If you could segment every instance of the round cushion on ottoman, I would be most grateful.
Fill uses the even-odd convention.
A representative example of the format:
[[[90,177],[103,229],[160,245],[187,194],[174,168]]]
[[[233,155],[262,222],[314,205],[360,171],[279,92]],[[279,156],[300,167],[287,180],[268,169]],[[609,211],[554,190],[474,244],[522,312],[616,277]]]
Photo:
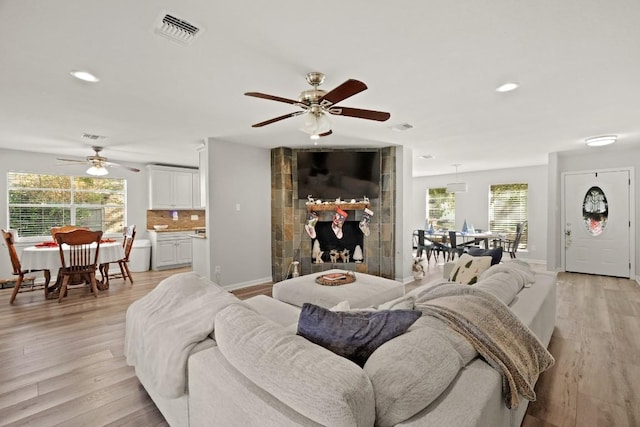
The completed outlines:
[[[386,302],[404,295],[404,285],[397,281],[363,273],[355,273],[356,280],[352,283],[336,286],[324,286],[316,283],[316,276],[335,273],[344,273],[344,270],[334,269],[325,271],[298,277],[279,282],[273,285],[272,294],[275,299],[300,307],[306,302],[326,308],[330,308],[343,301],[348,301],[350,308],[366,308]]]

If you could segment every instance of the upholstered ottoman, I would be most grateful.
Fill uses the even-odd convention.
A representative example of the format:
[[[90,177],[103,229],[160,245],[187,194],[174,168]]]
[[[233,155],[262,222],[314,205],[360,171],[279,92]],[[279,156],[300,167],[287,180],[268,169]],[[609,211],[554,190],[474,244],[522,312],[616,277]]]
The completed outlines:
[[[352,283],[335,286],[327,286],[316,283],[316,278],[320,275],[345,272],[344,270],[334,269],[282,281],[273,285],[272,298],[300,307],[306,302],[326,308],[330,308],[343,301],[348,301],[350,308],[364,308],[380,304],[394,299],[403,296],[405,292],[404,285],[396,281],[363,273],[355,273],[356,280]]]

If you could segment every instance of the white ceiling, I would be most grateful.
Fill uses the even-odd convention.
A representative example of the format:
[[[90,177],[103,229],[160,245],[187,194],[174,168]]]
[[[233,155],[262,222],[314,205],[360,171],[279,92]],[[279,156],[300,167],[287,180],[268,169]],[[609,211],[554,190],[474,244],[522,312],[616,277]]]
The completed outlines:
[[[401,145],[413,148],[415,176],[452,173],[457,163],[461,172],[519,166],[546,164],[548,151],[585,150],[584,138],[604,134],[619,134],[618,148],[640,145],[640,4],[637,0],[449,1],[325,1],[316,3],[296,0],[257,1],[155,0],[0,0],[0,147],[82,158],[92,154],[91,145],[103,145],[106,158],[122,162],[197,165],[197,146],[207,137],[269,148],[279,146],[312,147],[307,135],[299,131],[303,118],[290,118],[261,128],[251,128],[251,124],[298,110],[296,106],[244,96],[244,92],[257,91],[292,99],[307,88],[305,73],[319,70],[327,75],[323,88],[328,91],[351,77],[364,81],[370,89],[344,101],[339,105],[391,112],[391,119],[383,123],[346,117],[332,117],[334,134],[321,140],[323,146],[374,146]],[[153,28],[163,11],[200,26],[202,33],[190,46],[184,46],[153,33]],[[71,78],[69,70],[85,68],[102,79],[94,85]],[[493,89],[508,80],[521,83],[517,91],[500,94]],[[407,132],[392,131],[391,126],[408,122],[415,127]],[[82,138],[84,132],[108,137],[96,143]],[[419,155],[433,155],[433,160],[418,159]]]

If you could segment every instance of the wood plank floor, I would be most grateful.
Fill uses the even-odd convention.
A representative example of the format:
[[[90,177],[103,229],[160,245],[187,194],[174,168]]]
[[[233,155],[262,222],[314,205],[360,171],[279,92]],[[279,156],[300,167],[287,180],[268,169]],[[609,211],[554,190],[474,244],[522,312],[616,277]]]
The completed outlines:
[[[182,269],[162,272],[134,273],[135,285],[126,284],[120,279],[112,280],[110,289],[93,298],[86,289],[72,289],[62,304],[44,300],[42,291],[20,293],[13,306],[9,305],[10,289],[0,290],[0,426],[167,426],[165,421],[134,375],[133,369],[126,365],[123,355],[125,309],[156,286],[159,281],[171,274],[188,270]],[[530,405],[523,426],[640,426],[640,330],[640,289],[632,280],[563,273],[559,275],[557,325],[549,347],[557,360],[556,365],[541,376],[536,388],[538,400]],[[241,299],[258,294],[270,294],[270,285],[262,285],[235,292]],[[441,276],[441,267],[432,262],[425,278],[407,285],[411,288]]]

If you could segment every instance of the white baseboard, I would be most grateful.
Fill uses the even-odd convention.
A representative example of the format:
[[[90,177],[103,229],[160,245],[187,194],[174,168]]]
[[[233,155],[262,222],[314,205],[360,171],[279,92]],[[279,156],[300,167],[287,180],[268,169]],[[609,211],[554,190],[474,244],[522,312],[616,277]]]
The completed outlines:
[[[235,284],[223,286],[225,290],[231,291],[248,287],[272,282],[272,277],[264,277],[266,278],[256,279],[251,281]]]

